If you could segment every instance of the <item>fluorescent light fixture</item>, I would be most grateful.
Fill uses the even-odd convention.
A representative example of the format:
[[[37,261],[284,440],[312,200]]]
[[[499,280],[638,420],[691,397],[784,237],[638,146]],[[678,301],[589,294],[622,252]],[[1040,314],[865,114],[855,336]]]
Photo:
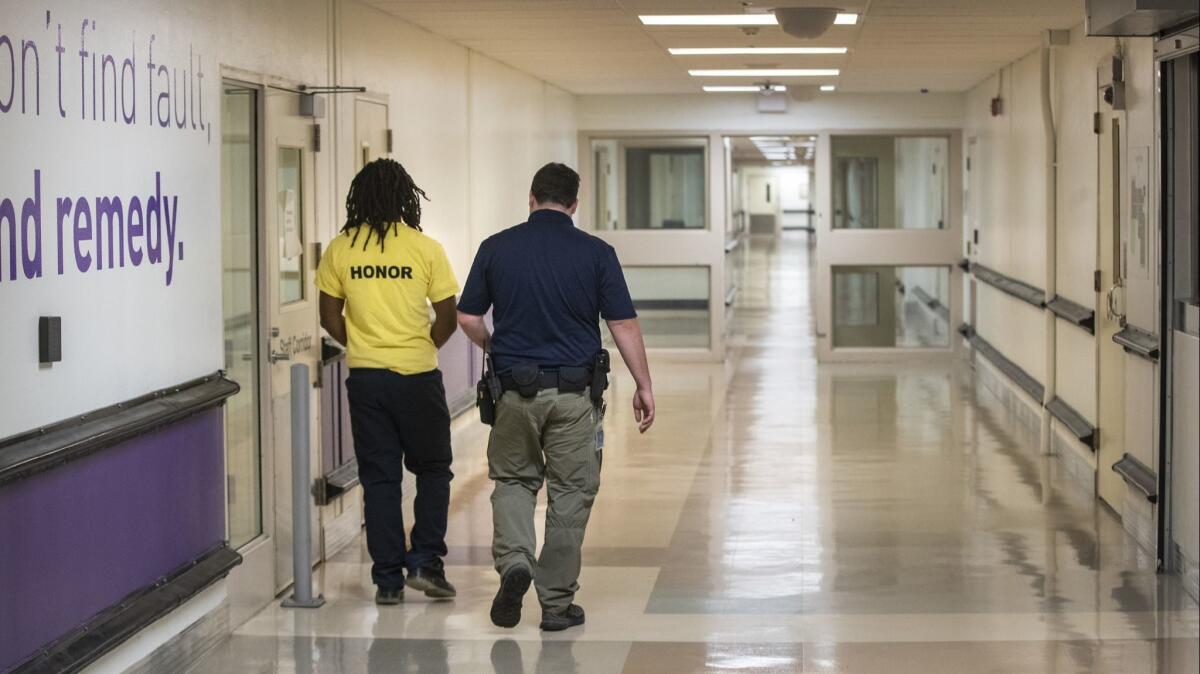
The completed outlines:
[[[836,85],[823,85],[820,87],[820,91],[827,92],[831,92],[836,90]]]
[[[679,56],[692,55],[807,55],[830,54],[843,54],[847,53],[847,48],[843,47],[749,47],[745,48],[674,48],[668,49],[670,54]]]
[[[690,76],[697,77],[761,77],[765,78],[780,77],[834,77],[840,74],[839,69],[694,69],[688,71]]]
[[[735,14],[729,15],[712,14],[708,15],[640,15],[639,18],[644,25],[659,26],[710,26],[714,25],[733,26],[769,26],[778,25],[776,17],[772,14]],[[858,20],[858,13],[838,13],[834,21],[834,25],[855,25]]]
[[[741,14],[723,15],[714,14],[710,15],[642,15],[638,17],[644,25],[669,26],[687,26],[710,25],[739,26],[758,26],[777,25],[777,20],[773,14]]]
[[[750,85],[751,86],[703,86],[704,92],[719,93],[752,93],[762,91],[762,87]],[[772,85],[771,89],[776,92],[785,92],[787,88],[783,85]]]

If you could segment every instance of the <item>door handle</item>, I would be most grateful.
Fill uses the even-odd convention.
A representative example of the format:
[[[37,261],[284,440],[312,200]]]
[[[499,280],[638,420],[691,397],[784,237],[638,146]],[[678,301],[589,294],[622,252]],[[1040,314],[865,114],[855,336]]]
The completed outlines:
[[[276,351],[272,349],[269,354],[269,359],[272,364],[279,361],[290,361],[290,354],[286,352],[282,352]]]
[[[1106,312],[1108,320],[1118,320],[1123,326],[1125,318],[1125,314],[1118,311],[1116,304],[1117,291],[1124,288],[1120,283],[1116,283],[1109,288],[1106,294]]]

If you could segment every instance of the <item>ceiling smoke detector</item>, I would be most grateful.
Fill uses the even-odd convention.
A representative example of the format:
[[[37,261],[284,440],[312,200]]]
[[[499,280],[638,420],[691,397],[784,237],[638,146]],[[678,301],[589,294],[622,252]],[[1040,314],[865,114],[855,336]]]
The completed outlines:
[[[813,39],[819,37],[828,31],[843,10],[839,8],[827,7],[780,7],[774,9],[774,14],[778,23],[784,32],[794,37],[805,39]]]

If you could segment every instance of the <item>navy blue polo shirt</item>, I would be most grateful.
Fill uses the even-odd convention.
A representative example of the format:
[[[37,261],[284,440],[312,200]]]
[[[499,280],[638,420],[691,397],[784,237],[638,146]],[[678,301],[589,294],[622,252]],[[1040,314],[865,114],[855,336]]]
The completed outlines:
[[[481,316],[493,307],[494,331],[491,348],[495,366],[500,372],[522,362],[533,362],[545,368],[591,365],[601,346],[600,320],[623,320],[637,317],[615,250],[604,241],[576,228],[567,213],[542,208],[531,213],[527,222],[495,234],[480,244],[457,308],[464,313]]]

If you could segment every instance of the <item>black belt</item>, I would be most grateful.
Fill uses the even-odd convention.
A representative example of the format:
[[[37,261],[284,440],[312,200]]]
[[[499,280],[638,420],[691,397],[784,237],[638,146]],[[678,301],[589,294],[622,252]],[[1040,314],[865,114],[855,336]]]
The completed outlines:
[[[572,386],[560,386],[559,373],[555,368],[554,370],[540,370],[538,378],[538,390],[557,389],[564,393],[581,392],[587,389],[591,374],[590,368],[588,379],[580,385]],[[501,372],[498,376],[504,391],[515,391],[519,388],[511,374]]]

